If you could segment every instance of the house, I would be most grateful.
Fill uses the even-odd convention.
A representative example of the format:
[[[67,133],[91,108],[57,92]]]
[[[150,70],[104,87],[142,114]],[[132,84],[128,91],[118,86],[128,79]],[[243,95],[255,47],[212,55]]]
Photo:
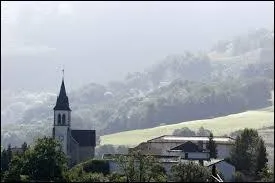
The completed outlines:
[[[157,155],[167,155],[171,154],[169,150],[173,149],[173,148],[181,145],[189,141],[198,145],[200,149],[206,149],[206,146],[209,140],[209,137],[205,136],[187,137],[182,137],[169,135],[165,135],[146,141],[148,142],[144,142],[133,148],[129,148],[129,152],[135,150],[140,150],[145,153],[149,154],[149,153]],[[217,145],[217,157],[221,159],[229,157],[230,153],[235,141],[236,140],[230,137],[217,137],[217,136],[213,138],[213,139]]]
[[[68,97],[66,93],[64,81],[64,77],[63,76],[59,95],[57,98],[56,104],[54,108],[54,118],[52,136],[61,142],[63,152],[66,154],[69,160],[68,164],[71,166],[94,157],[96,142],[96,130],[78,129],[71,129],[71,109],[70,109]]]
[[[170,155],[178,156],[182,158],[182,159],[193,160],[209,160],[210,158],[210,154],[209,150],[205,150],[200,147],[194,143],[190,141],[188,141],[184,143],[169,150],[167,150],[167,154]]]
[[[19,147],[15,147],[17,146],[11,148],[12,155],[13,154],[23,154],[24,150],[23,152],[23,148]]]
[[[161,162],[167,173],[170,173],[171,168],[174,164],[181,163],[186,163],[191,161],[207,167],[212,170],[213,167],[221,173],[225,181],[231,181],[235,172],[235,167],[223,159],[229,157],[232,146],[233,147],[235,140],[230,137],[214,137],[213,139],[217,146],[217,159],[211,159],[209,150],[206,148],[209,141],[209,137],[195,136],[197,137],[183,137],[166,135],[159,137],[155,138],[142,143],[135,147],[129,149],[129,152],[138,150],[145,154],[150,154],[157,158]],[[113,164],[112,167],[116,167]]]

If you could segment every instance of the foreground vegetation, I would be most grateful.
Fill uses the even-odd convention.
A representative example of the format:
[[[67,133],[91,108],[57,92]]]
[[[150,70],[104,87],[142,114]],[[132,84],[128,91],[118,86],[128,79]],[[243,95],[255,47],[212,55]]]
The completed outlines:
[[[37,140],[35,145],[27,148],[26,144],[22,144],[23,152],[16,154],[12,153],[10,148],[1,152],[1,181],[7,182],[12,181],[61,181],[74,182],[78,181],[87,182],[107,182],[111,181],[120,182],[148,182],[152,181],[163,182],[171,181],[190,182],[198,181],[199,182],[206,182],[212,179],[211,174],[214,175],[217,173],[215,169],[211,171],[207,168],[195,163],[191,161],[187,163],[179,163],[172,166],[168,173],[159,161],[152,156],[148,155],[144,155],[141,151],[131,152],[127,155],[121,155],[112,160],[117,162],[121,171],[115,172],[110,172],[108,160],[99,160],[93,159],[79,164],[68,170],[66,163],[66,156],[61,150],[61,144],[52,138],[45,137]],[[274,181],[274,170],[269,170],[267,166],[267,154],[265,144],[261,137],[258,134],[256,130],[250,129],[245,129],[239,133],[230,157],[226,160],[235,166],[236,170],[235,181]],[[214,158],[216,153],[215,147],[215,143],[211,140],[213,135],[211,133],[209,139],[213,144],[209,143],[208,146]]]

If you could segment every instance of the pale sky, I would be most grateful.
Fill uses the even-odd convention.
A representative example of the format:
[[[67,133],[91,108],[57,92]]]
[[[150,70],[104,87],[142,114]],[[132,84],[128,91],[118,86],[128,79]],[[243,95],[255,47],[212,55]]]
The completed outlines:
[[[129,72],[140,71],[172,54],[179,54],[187,50],[193,51],[202,50],[208,50],[216,42],[221,39],[226,39],[257,28],[264,28],[273,29],[274,23],[274,2],[208,2],[102,2],[79,2],[75,1],[61,2],[5,2],[1,1],[1,90],[9,89],[13,90],[42,91],[52,91],[56,93],[60,86],[63,64],[65,68],[65,82],[69,91],[91,82],[106,83],[111,80],[120,80]]]

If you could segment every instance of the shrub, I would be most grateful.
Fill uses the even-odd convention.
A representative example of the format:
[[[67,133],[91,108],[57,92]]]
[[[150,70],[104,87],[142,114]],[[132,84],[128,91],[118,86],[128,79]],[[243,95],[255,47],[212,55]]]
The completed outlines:
[[[109,180],[101,173],[87,173],[85,174],[84,174],[80,180],[83,182],[106,182]]]
[[[115,172],[116,173],[112,173],[108,175],[108,178],[110,182],[126,182],[127,180],[126,176]]]
[[[103,173],[104,175],[109,174],[109,165],[108,161],[104,160],[98,160],[95,159],[88,161],[84,163],[83,164],[83,169],[85,172],[98,173]]]
[[[237,171],[234,176],[234,178],[233,178],[235,182],[245,182],[245,178],[243,174],[244,173],[242,173],[238,171]]]

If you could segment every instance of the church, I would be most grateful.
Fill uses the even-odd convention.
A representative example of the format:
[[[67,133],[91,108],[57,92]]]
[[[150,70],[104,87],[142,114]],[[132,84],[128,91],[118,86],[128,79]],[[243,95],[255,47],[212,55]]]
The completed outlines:
[[[57,98],[56,104],[54,108],[54,118],[53,129],[52,133],[53,137],[61,142],[63,152],[67,155],[69,162],[68,161],[69,166],[72,166],[86,160],[90,159],[94,157],[96,142],[96,130],[84,130],[74,129],[76,130],[71,129],[71,110],[69,105],[69,101],[68,97],[66,93],[64,81],[64,76],[63,76],[60,90],[59,95]]]

